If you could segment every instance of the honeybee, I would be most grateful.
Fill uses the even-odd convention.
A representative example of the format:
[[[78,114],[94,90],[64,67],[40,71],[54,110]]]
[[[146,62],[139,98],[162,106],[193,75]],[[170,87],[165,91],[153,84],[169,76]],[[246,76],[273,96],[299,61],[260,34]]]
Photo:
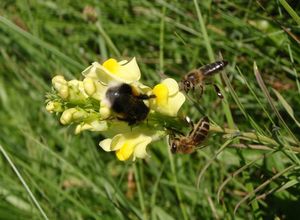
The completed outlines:
[[[205,139],[208,135],[209,130],[210,126],[209,124],[209,120],[207,116],[204,116],[203,118],[199,120],[199,122],[195,125],[192,124],[193,127],[189,134],[185,136],[181,134],[179,136],[175,137],[171,135],[169,141],[170,145],[170,149],[172,153],[178,153],[189,154],[194,152],[197,148],[197,146],[201,144]]]
[[[211,76],[216,73],[224,69],[228,63],[227,61],[223,60],[219,61],[217,61],[213,63],[209,64],[208,64],[197,69],[195,69],[191,71],[182,78],[180,85],[181,89],[183,89],[187,95],[190,90],[194,91],[196,87],[199,87],[200,91],[199,97],[200,96],[201,97],[203,93],[204,86],[204,82],[205,82],[207,77]],[[219,88],[214,84],[213,85],[215,90],[219,98],[223,98],[223,96],[221,93]]]
[[[110,105],[110,108],[118,115],[118,119],[128,122],[129,125],[133,125],[146,119],[149,112],[149,107],[145,104],[143,100],[149,99],[151,98],[155,98],[155,95],[137,94],[134,90],[130,85],[125,83],[122,83],[111,87],[107,90],[105,95],[107,100]]]

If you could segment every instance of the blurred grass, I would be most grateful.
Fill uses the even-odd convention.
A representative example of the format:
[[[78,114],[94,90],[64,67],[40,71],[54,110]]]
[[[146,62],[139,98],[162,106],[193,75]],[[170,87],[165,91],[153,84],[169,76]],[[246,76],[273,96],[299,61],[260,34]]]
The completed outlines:
[[[300,4],[296,1],[275,1],[271,4],[262,1],[260,6],[255,0],[244,3],[240,1],[139,1],[135,0],[121,1],[69,1],[5,0],[0,2],[0,135],[0,143],[49,219],[266,219],[296,219],[299,215],[300,192],[299,181],[299,155],[292,150],[299,147],[298,142],[300,130],[295,120],[300,120],[299,68],[300,58],[299,38],[300,28],[298,23]],[[191,155],[170,155],[164,139],[149,146],[150,160],[124,163],[117,161],[113,154],[104,153],[98,146],[101,135],[86,132],[79,136],[73,135],[74,127],[61,127],[56,117],[46,112],[44,107],[45,93],[50,90],[51,78],[58,73],[70,78],[81,78],[81,71],[93,61],[103,61],[109,57],[122,58],[137,57],[145,83],[152,86],[160,80],[159,72],[178,79],[189,70],[208,63],[219,55],[219,51],[230,64],[219,83],[227,98],[225,110],[211,87],[207,86],[204,96],[198,103],[187,103],[182,110],[196,120],[201,116],[199,110],[210,117],[216,124],[225,127],[229,127],[228,114],[232,115],[234,129],[265,136],[273,140],[276,144],[260,142],[237,133],[229,135],[211,134],[207,148]],[[0,219],[39,219],[43,217],[2,153],[0,161],[1,172],[0,183]],[[253,65],[254,61],[266,87],[264,91],[260,89],[261,81],[256,82]],[[88,16],[82,12],[89,4],[99,17]],[[203,27],[198,24],[199,15],[196,4],[201,11]],[[223,187],[218,196],[218,190],[227,177],[231,180]],[[208,169],[201,174],[201,180],[197,189],[196,182],[202,169]],[[240,205],[234,217],[234,210],[243,198],[249,199]],[[226,143],[230,142],[222,152],[217,151]],[[134,175],[133,187],[129,187],[132,182],[128,176]],[[281,117],[286,125],[282,126]],[[240,169],[242,173],[234,173]]]

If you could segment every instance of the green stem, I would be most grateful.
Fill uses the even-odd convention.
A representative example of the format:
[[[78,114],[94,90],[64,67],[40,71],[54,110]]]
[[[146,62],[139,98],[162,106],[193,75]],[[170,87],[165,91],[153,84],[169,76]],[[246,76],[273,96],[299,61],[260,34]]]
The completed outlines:
[[[184,220],[187,220],[188,218],[187,214],[186,209],[182,201],[182,197],[181,192],[179,188],[177,177],[176,171],[174,163],[173,157],[170,151],[168,151],[168,154],[170,162],[171,170],[175,187],[176,194],[178,198],[181,210],[183,217]]]
[[[143,215],[143,219],[145,220],[149,219],[148,218],[144,202],[144,198],[141,187],[139,175],[138,170],[136,163],[133,164],[134,168],[134,172],[137,185],[138,195],[141,208]]]
[[[35,197],[27,184],[18,170],[6,152],[2,146],[0,144],[0,150],[3,155],[8,162],[15,173],[21,182],[23,186],[27,192],[29,196],[32,200],[34,204],[37,208],[45,220],[47,220],[49,219],[43,209],[40,205],[38,201]]]
[[[289,14],[296,22],[299,26],[300,24],[300,17],[298,15],[292,8],[285,0],[279,0],[279,1],[281,4]]]
[[[204,41],[208,55],[210,62],[214,62],[215,61],[214,54],[207,32],[202,14],[200,9],[198,5],[198,1],[196,0],[194,0],[194,3],[196,10],[200,26],[201,32],[202,32]],[[222,104],[225,114],[228,124],[230,128],[234,128],[234,123],[230,108],[227,100],[227,96],[225,95],[224,90],[225,89],[221,88],[220,89],[224,97]],[[216,75],[215,77],[218,84],[221,85],[222,85],[222,81],[220,75]]]
[[[96,27],[97,27],[99,32],[102,36],[106,42],[107,44],[112,50],[117,57],[120,57],[121,55],[120,51],[117,48],[109,36],[103,28],[99,21],[97,22],[96,23]]]
[[[162,74],[164,70],[164,31],[165,17],[166,7],[163,7],[162,10],[162,16],[160,26],[160,32],[159,43],[160,47],[159,54],[159,70]]]

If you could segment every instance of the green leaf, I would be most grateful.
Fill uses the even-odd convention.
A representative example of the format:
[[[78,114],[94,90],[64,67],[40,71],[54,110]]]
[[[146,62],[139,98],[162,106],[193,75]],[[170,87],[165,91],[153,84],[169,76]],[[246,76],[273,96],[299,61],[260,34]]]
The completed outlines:
[[[161,208],[157,206],[155,206],[154,210],[152,211],[154,211],[156,216],[157,216],[159,220],[173,220],[175,219],[171,216]]]
[[[277,97],[278,99],[281,103],[287,112],[297,125],[299,128],[300,126],[300,124],[296,119],[294,115],[294,112],[292,108],[291,107],[280,93],[274,89],[273,90],[273,91]]]
[[[280,192],[285,190],[299,183],[299,181],[295,179],[291,180],[286,183],[275,192]]]

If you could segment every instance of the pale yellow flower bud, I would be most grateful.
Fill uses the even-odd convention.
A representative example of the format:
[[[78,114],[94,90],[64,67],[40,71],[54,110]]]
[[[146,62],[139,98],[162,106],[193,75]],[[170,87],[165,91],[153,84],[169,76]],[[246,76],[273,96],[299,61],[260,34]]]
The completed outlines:
[[[58,102],[49,101],[46,106],[46,110],[51,113],[56,112],[61,112],[63,111],[62,104]]]
[[[83,110],[76,110],[78,111],[74,112],[72,116],[74,121],[77,120],[81,120],[88,116],[88,113]]]
[[[82,130],[82,125],[80,124],[76,126],[75,130],[75,134],[79,134]]]
[[[76,108],[71,108],[66,110],[65,110],[61,116],[60,121],[61,123],[65,125],[71,123],[73,120],[73,114],[78,111],[77,110]]]
[[[51,102],[48,102],[46,106],[46,110],[51,113],[55,112],[54,111],[55,106],[54,108],[54,102],[50,101]]]
[[[111,115],[111,111],[109,107],[108,107],[104,101],[102,101],[100,105],[99,114],[100,112],[101,118],[107,119],[105,118],[107,118]]]
[[[67,82],[63,76],[62,75],[58,75],[54,77],[53,76],[52,82],[53,86],[58,93],[60,97],[63,97],[61,98],[66,99],[69,95],[68,87]]]
[[[75,130],[75,134],[79,134],[81,132],[85,130],[96,131],[104,131],[108,129],[107,123],[108,122],[104,121],[95,120],[87,123],[82,123],[77,126]]]
[[[88,96],[85,91],[83,82],[78,80],[71,80],[67,83],[69,90],[69,100],[74,101],[84,101]]]
[[[67,82],[64,77],[65,76],[59,75],[56,76],[52,78],[52,83],[54,87],[55,88],[59,87],[61,85],[67,85]]]
[[[93,79],[91,78],[86,78],[83,80],[83,84],[85,92],[90,96],[92,96],[96,91],[96,87]]]
[[[57,92],[59,92],[59,96],[63,98],[63,99],[67,99],[69,95],[69,91],[68,86],[64,86]]]

